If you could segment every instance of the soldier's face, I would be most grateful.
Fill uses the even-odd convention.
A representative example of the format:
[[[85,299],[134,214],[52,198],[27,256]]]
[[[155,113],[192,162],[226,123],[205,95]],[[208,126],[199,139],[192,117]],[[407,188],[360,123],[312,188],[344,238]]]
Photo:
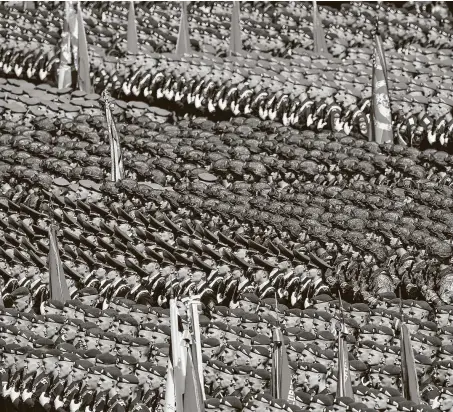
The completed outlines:
[[[439,328],[440,327],[444,327],[449,325],[449,314],[447,313],[437,313],[436,316],[436,322]],[[1,318],[0,316],[0,320],[1,322]]]
[[[300,321],[300,325],[303,330],[307,332],[312,332],[313,328],[313,319],[311,318],[301,318]]]
[[[144,270],[148,272],[153,274],[154,273],[157,271],[158,271],[158,267],[157,263],[151,262],[149,263],[143,267]]]
[[[381,374],[370,374],[370,381],[375,382],[376,382],[375,386],[374,387],[378,389],[381,387],[391,387],[397,389],[398,389],[396,382],[396,378],[394,376]],[[374,380],[371,379],[371,375],[378,375],[372,379]]]
[[[136,375],[139,381],[140,386],[141,385],[145,384],[148,380],[150,376],[153,376],[149,372],[138,369],[135,370],[135,375]]]
[[[41,305],[41,313],[42,315],[53,314],[61,314],[62,312],[61,310],[45,304],[45,303]]]
[[[100,339],[98,340],[97,349],[98,349],[103,353],[116,353],[115,343],[116,342],[112,340]]]
[[[130,346],[129,349],[129,355],[134,357],[141,362],[149,360],[148,359],[149,352],[146,348],[139,346]]]
[[[58,375],[60,378],[64,378],[68,376],[71,372],[72,371],[73,363],[72,362],[64,361],[59,361],[58,364]]]
[[[204,277],[204,273],[201,271],[196,270],[191,274],[191,278],[194,283],[198,283],[202,281]]]
[[[217,380],[218,384],[221,389],[227,389],[231,387],[232,386],[234,382],[233,375],[232,375],[219,371],[218,375],[217,376]]]
[[[378,351],[372,349],[364,348],[360,348],[358,351],[359,360],[371,366],[380,364],[383,358],[383,354]]]
[[[305,381],[303,385],[305,387],[306,391],[309,391],[316,388],[319,384],[321,380],[321,377],[319,373],[310,371],[305,371]]]
[[[255,368],[265,368],[265,367],[267,364],[269,359],[267,357],[259,355],[260,354],[255,353],[251,353],[250,356],[250,366],[254,367]]]
[[[202,353],[206,355],[210,358],[213,358],[218,355],[218,354],[220,350],[220,344],[219,346],[209,347],[202,347]]]
[[[236,280],[240,279],[241,275],[242,275],[242,271],[239,269],[234,269],[232,272],[232,278]]]
[[[116,386],[116,381],[113,379],[102,374],[99,377],[98,386],[98,390],[102,392],[109,391]]]
[[[205,384],[209,386],[209,385],[213,384],[213,389],[215,389],[218,387],[217,380],[217,371],[213,368],[209,366],[205,366],[207,367],[203,368],[203,373]]]
[[[237,357],[236,356],[236,352],[233,350],[229,348],[225,348],[223,352],[222,352],[220,356],[220,360],[227,365],[233,365],[235,362]]]
[[[442,411],[450,411],[453,407],[453,397],[450,395],[446,394],[442,394],[439,398],[439,406],[438,408]]]
[[[108,331],[110,327],[112,327],[114,320],[113,318],[105,316],[101,316],[97,319],[97,321],[96,323],[98,327],[104,331]]]
[[[60,331],[63,326],[64,325],[53,322],[47,322],[43,325],[44,327],[44,336],[48,338],[52,338],[54,336]]]
[[[168,277],[175,272],[175,267],[171,265],[164,267],[161,272],[163,277]]]
[[[263,380],[255,378],[249,378],[249,386],[252,392],[259,392],[265,388],[266,384],[266,380]]]
[[[251,313],[255,313],[257,308],[257,304],[247,301],[243,300],[239,300],[238,303],[238,308],[243,310],[246,312]]]
[[[47,357],[43,359],[43,367],[44,373],[51,376],[56,369],[58,364],[55,357]]]
[[[77,382],[81,381],[86,377],[87,373],[88,372],[79,369],[73,368],[70,374],[70,377],[73,382]]]
[[[354,311],[350,313],[350,317],[354,320],[361,326],[367,324],[369,314],[366,312],[356,312]]]
[[[133,325],[129,325],[121,323],[117,323],[116,325],[115,323],[115,328],[118,333],[119,334],[124,335],[131,336],[135,337],[137,334],[137,327]]]
[[[140,324],[147,322],[148,316],[148,314],[140,312],[130,312],[131,316]]]
[[[155,344],[161,343],[165,343],[169,342],[169,338],[166,334],[156,331],[140,330],[138,334],[139,337],[141,337],[145,338],[149,340]]]
[[[3,359],[4,365],[5,368],[8,369],[12,368],[16,361],[14,354],[4,353]]]
[[[14,317],[7,314],[0,314],[0,323],[2,323],[6,325],[15,325],[17,319]]]
[[[423,321],[427,320],[429,313],[428,311],[420,308],[414,307],[409,308],[411,309],[409,315],[412,317],[419,319]]]
[[[334,376],[329,376],[326,380],[327,389],[329,392],[330,393],[336,393],[337,387],[337,378],[336,380]],[[342,410],[344,410],[343,408]]]
[[[363,121],[359,121],[359,124],[360,132],[365,135],[365,133],[366,135],[368,130],[366,122],[362,120]]]
[[[77,334],[77,327],[72,325],[68,324],[64,325],[60,332],[60,336],[61,340],[66,342],[69,341],[73,341],[75,338]]]
[[[84,382],[86,388],[90,390],[96,390],[98,386],[99,379],[99,375],[97,375],[93,373],[88,373],[86,377],[83,382]]]
[[[14,304],[17,310],[22,311],[24,311],[30,307],[31,301],[29,296],[27,295],[28,296],[23,296],[17,299],[16,300]]]
[[[272,331],[269,325],[265,322],[260,322],[256,324],[255,328],[249,327],[247,328],[250,329],[254,329],[258,334],[262,334],[268,336],[272,336]]]
[[[84,304],[95,308],[99,301],[99,296],[97,295],[89,295],[87,296],[81,296],[79,297],[80,301]]]

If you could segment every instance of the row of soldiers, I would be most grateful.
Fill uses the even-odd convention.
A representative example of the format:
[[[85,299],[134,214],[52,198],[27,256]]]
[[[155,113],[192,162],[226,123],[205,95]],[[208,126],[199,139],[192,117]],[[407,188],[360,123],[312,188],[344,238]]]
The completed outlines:
[[[398,323],[403,320],[410,329],[422,398],[427,404],[446,406],[450,401],[451,347],[451,306],[437,308],[434,313],[426,302],[406,300],[402,302],[391,294],[383,294],[374,309],[362,304],[339,306],[339,301],[325,294],[312,298],[310,308],[305,310],[289,309],[271,298],[260,300],[256,295],[245,293],[239,297],[239,308],[233,310],[223,306],[212,307],[208,317],[200,315],[205,387],[206,393],[235,410],[249,410],[263,402],[278,410],[299,411],[295,407],[259,393],[269,388],[272,363],[270,348],[273,328],[280,324],[284,334],[295,391],[295,403],[303,410],[324,410],[327,406],[352,404],[352,399],[337,399],[330,395],[336,391],[337,375],[335,324],[342,317],[348,329],[347,342],[350,352],[350,365],[355,401],[362,403],[349,406],[358,412],[379,403],[379,410],[393,404],[399,410],[425,410],[426,406],[412,404],[401,396],[401,371],[398,365],[401,354],[397,339]],[[125,299],[113,299],[107,309],[101,311],[89,306],[96,300],[72,300],[65,303],[49,300],[42,305],[44,316],[4,309],[1,314],[4,364],[9,372],[3,376],[3,395],[9,397],[17,405],[23,402],[27,405],[39,402],[44,407],[50,401],[58,408],[81,402],[99,411],[120,397],[131,408],[136,402],[150,405],[158,399],[163,400],[170,334],[168,310],[144,306]],[[207,398],[206,407],[219,407],[219,401]],[[181,317],[186,320],[184,306],[180,306]],[[41,374],[54,376],[50,383]]]
[[[318,253],[318,248],[321,255],[325,254],[327,259],[327,265],[334,266],[332,264],[337,258],[340,260],[339,252],[337,249],[341,248],[345,250],[340,253],[342,254],[346,252],[347,255],[350,253],[355,256],[358,253],[356,249],[347,250],[347,243],[351,242],[352,237],[349,236],[348,231],[352,229],[354,238],[353,242],[355,249],[357,246],[359,250],[369,250],[374,260],[377,257],[380,262],[385,262],[388,252],[381,248],[378,249],[374,239],[373,243],[363,242],[363,239],[368,241],[373,238],[368,237],[365,239],[353,231],[368,225],[367,220],[380,220],[382,217],[384,220],[392,219],[396,222],[403,217],[406,227],[402,230],[401,225],[391,224],[391,221],[378,223],[383,225],[374,227],[374,231],[378,230],[382,233],[379,236],[383,235],[382,239],[386,239],[390,242],[388,246],[393,250],[389,253],[389,259],[398,250],[398,242],[392,241],[393,236],[403,242],[410,245],[417,241],[417,247],[423,247],[427,244],[436,245],[433,247],[433,255],[439,255],[436,249],[438,245],[442,251],[440,253],[442,256],[441,259],[448,259],[448,251],[443,243],[437,244],[435,239],[433,244],[433,236],[440,237],[440,240],[445,239],[444,236],[448,236],[447,220],[442,220],[448,218],[448,215],[444,214],[438,216],[433,214],[431,217],[426,214],[426,205],[422,208],[418,206],[415,209],[414,204],[410,206],[404,206],[405,213],[409,212],[411,217],[406,215],[391,215],[395,208],[400,208],[395,200],[403,201],[406,197],[423,202],[430,206],[450,207],[442,198],[434,196],[434,193],[429,194],[429,191],[426,193],[414,191],[412,188],[409,191],[398,192],[392,192],[392,197],[396,196],[395,200],[392,200],[392,203],[381,203],[385,201],[381,197],[376,198],[372,196],[366,197],[364,193],[369,193],[369,190],[373,190],[373,186],[367,187],[366,185],[353,185],[354,190],[341,192],[339,190],[330,189],[324,193],[324,188],[322,194],[318,187],[305,184],[303,186],[298,186],[298,191],[307,195],[316,193],[319,196],[324,197],[326,200],[314,199],[315,202],[303,197],[296,198],[301,207],[303,205],[311,205],[312,209],[295,209],[292,206],[291,209],[283,208],[283,205],[273,205],[271,202],[264,201],[264,203],[261,203],[263,210],[255,209],[255,207],[245,206],[242,200],[245,194],[248,193],[251,187],[249,183],[241,182],[241,192],[236,192],[235,185],[237,184],[233,181],[242,174],[239,162],[230,161],[231,166],[235,165],[236,169],[230,169],[235,172],[227,177],[233,185],[227,191],[225,188],[218,188],[223,190],[214,192],[215,185],[212,184],[216,179],[213,180],[213,175],[204,176],[198,173],[197,177],[201,175],[198,182],[195,182],[197,186],[191,185],[189,186],[180,185],[177,187],[178,193],[167,193],[158,188],[159,198],[155,198],[150,187],[146,191],[143,185],[138,185],[132,181],[125,181],[118,185],[118,188],[115,185],[107,185],[102,190],[99,185],[93,185],[93,182],[83,182],[86,187],[82,186],[80,189],[73,190],[68,181],[60,182],[59,195],[65,194],[73,201],[56,198],[54,202],[60,204],[62,207],[58,207],[55,214],[55,218],[61,220],[73,228],[79,226],[75,235],[70,230],[66,232],[70,237],[64,240],[64,243],[69,241],[69,247],[64,250],[68,253],[68,261],[72,261],[74,256],[84,256],[85,253],[81,253],[77,250],[78,247],[83,252],[86,250],[94,251],[93,242],[99,242],[99,240],[89,238],[89,232],[99,233],[100,222],[92,219],[91,217],[86,216],[86,211],[91,211],[92,206],[88,204],[85,206],[83,200],[88,199],[89,203],[96,203],[98,207],[104,208],[105,202],[100,194],[103,193],[103,196],[112,196],[117,198],[118,188],[124,189],[131,193],[153,197],[155,205],[170,213],[171,217],[175,219],[176,224],[183,223],[183,217],[187,213],[192,213],[193,208],[204,209],[214,209],[227,214],[225,216],[229,216],[225,221],[222,220],[216,221],[211,219],[212,215],[210,213],[199,215],[202,220],[200,222],[206,222],[206,228],[215,232],[221,229],[225,235],[230,236],[228,233],[231,227],[239,224],[240,231],[238,233],[241,234],[236,240],[223,240],[229,242],[229,246],[235,252],[239,252],[241,248],[247,249],[251,244],[254,251],[252,254],[266,255],[268,249],[271,249],[276,257],[280,255],[280,260],[287,259],[289,255],[290,259],[295,259],[290,250],[296,246],[293,239],[293,243],[286,244],[287,241],[283,239],[277,234],[289,230],[290,237],[301,237],[302,242],[314,241],[310,243],[309,250],[304,251],[307,255],[312,251]],[[321,216],[327,211],[321,209],[313,209],[317,205],[317,207],[324,205],[325,208],[327,199],[329,201],[329,207],[331,212],[337,209],[344,203],[354,202],[356,204],[365,202],[368,208],[375,204],[380,204],[381,209],[383,206],[390,214],[387,215],[370,215],[370,212],[347,209],[342,212],[359,219],[352,220],[349,225],[355,224],[354,228],[352,226],[349,229],[345,221],[342,221],[328,214],[324,217]],[[250,230],[255,230],[250,225],[245,223],[245,220],[252,217],[252,212],[254,213],[253,219],[258,223],[258,227],[266,222],[272,222],[272,225],[276,228],[277,244],[283,241],[283,246],[286,247],[289,246],[289,254],[284,248],[282,253],[280,249],[275,249],[275,245],[263,250],[256,249],[256,244],[258,239],[258,244],[264,240],[265,232],[253,234]],[[130,242],[130,237],[137,239],[130,243],[133,245],[136,243],[137,246],[148,241],[156,239],[154,237],[149,237],[142,229],[136,232],[126,225],[123,227],[126,233],[126,237],[124,235],[115,236],[114,246],[120,247],[121,251],[126,252],[128,250],[127,243]],[[8,204],[6,210],[9,212],[14,210],[18,211],[20,208],[17,204],[14,206],[14,203],[23,197],[25,188],[29,188],[30,182],[28,177],[21,185],[15,186],[14,180],[10,181],[9,187],[4,186],[9,193],[8,197],[13,200],[13,205]],[[170,239],[170,242],[168,242],[168,236],[171,237],[171,232],[178,234],[179,229],[173,225],[168,226],[165,228],[162,225],[157,225],[157,228],[151,225],[153,231],[169,232],[162,235],[166,238],[167,243],[164,244],[168,251],[168,243],[174,245],[170,248],[170,253],[175,251],[179,254],[181,250],[177,250],[179,246],[174,246],[175,239]],[[157,166],[164,172],[164,181],[160,183],[166,185],[172,181],[169,179],[167,184],[167,176],[173,168],[174,162],[167,158],[158,159],[159,162],[155,160]],[[39,229],[43,224],[45,228],[45,222],[36,210],[31,212],[37,227],[27,231],[28,236],[34,243],[35,236],[40,236]],[[99,258],[102,263],[111,266],[110,260],[107,263],[105,255],[93,255],[92,251],[87,257],[83,258],[90,265],[86,268],[82,266],[82,270],[84,275],[89,270],[87,269],[97,264]],[[187,258],[190,260],[193,255],[191,253],[196,252],[198,255],[203,255],[202,245],[187,247],[187,239],[184,244],[184,240],[179,244],[183,245],[181,249],[186,249],[184,258],[186,259],[184,263],[187,263]],[[100,251],[105,254],[106,249],[110,253],[112,247],[112,238],[109,239],[112,229],[104,229],[107,239],[102,239],[100,243],[97,245]],[[321,172],[316,165],[310,162],[303,164],[305,178],[310,180],[314,176],[316,178],[316,173]],[[36,181],[39,184],[48,189],[52,188],[53,182],[50,176],[47,179],[42,174],[38,176],[36,172],[33,174],[32,182]],[[308,219],[288,222],[290,225],[287,227],[283,225],[283,216],[279,217],[278,221],[275,215],[278,210],[281,210],[281,213],[288,214],[297,217],[305,216],[304,219]],[[287,190],[282,187],[278,190],[278,197],[285,202],[295,203],[296,199],[291,193],[287,193]],[[429,283],[431,291],[442,285],[442,294],[447,294],[442,298],[448,302],[448,284],[443,281],[434,282],[434,284]],[[331,218],[331,222],[340,227],[341,232],[335,231],[331,233],[333,244],[337,245],[334,247],[330,244],[327,234],[329,232],[325,225]],[[205,203],[201,202],[200,195],[216,197],[217,199],[230,199],[235,208],[213,199]],[[403,270],[409,273],[414,272],[406,269],[412,265],[416,256],[421,253],[421,250],[411,251],[412,258],[407,260],[411,263],[405,263],[406,258],[401,259],[401,264],[407,268]],[[119,202],[115,204],[113,213],[119,217],[117,207],[127,210],[131,207],[134,209],[133,205],[118,198]],[[217,236],[208,236],[203,228],[197,232],[207,239],[208,244],[215,245],[218,242]],[[7,247],[4,249],[9,250],[18,242],[22,242],[23,233],[18,233],[19,237],[16,239],[7,238]],[[358,268],[353,268],[351,265],[351,271],[357,274],[353,278],[357,277],[356,282],[363,283],[361,272]],[[23,175],[24,169],[19,168],[12,169],[14,175],[21,179],[27,176]],[[70,164],[67,164],[68,167],[52,169],[51,173],[66,173],[66,170],[71,171]],[[275,263],[266,261],[265,259],[264,268],[262,262],[258,261],[258,265],[261,265],[264,269],[270,269],[270,273]],[[423,284],[422,278],[414,279],[407,284],[419,285],[414,290],[417,291],[417,288],[421,288]],[[445,165],[448,158],[442,158],[436,155],[433,160],[440,166],[441,164]],[[101,209],[96,209],[98,216],[104,218],[112,212]],[[255,261],[250,261],[251,256],[249,252],[247,258],[249,261],[247,264],[241,263],[244,269],[257,264]],[[126,213],[120,216],[128,222],[134,221],[134,216]],[[391,192],[386,188],[380,187],[378,192],[374,194],[384,194],[385,192],[387,197]],[[422,225],[425,230],[428,229],[431,233],[421,231],[415,231],[413,226]],[[383,279],[389,276],[383,273],[375,272],[376,279]],[[208,271],[213,265],[212,262],[204,261],[205,265],[203,270]],[[264,177],[267,173],[265,168],[260,172],[257,170],[254,178],[258,178],[264,173]],[[418,265],[418,271],[426,273],[424,276],[429,276],[428,273],[432,272]],[[316,217],[324,222],[322,224],[314,223],[308,218]],[[79,221],[77,221],[77,215],[81,215],[79,219],[84,220],[88,218],[87,224],[81,226]],[[139,261],[143,261],[143,256],[135,251],[135,257],[138,257],[137,263],[134,263],[136,266]],[[282,180],[291,179],[291,177],[281,175],[275,181],[280,182]],[[268,185],[270,189],[262,188],[262,194],[266,197],[267,190],[272,190],[272,184]],[[334,277],[338,275],[337,270],[341,267],[344,268],[344,265],[338,265],[333,271]],[[182,262],[177,263],[171,254],[168,255],[174,266]],[[89,231],[80,238],[79,230],[83,229]],[[346,142],[342,138],[341,143],[351,146],[354,140]],[[78,123],[78,129],[83,130],[85,122]],[[13,214],[12,219],[16,221],[15,226],[22,226]],[[34,209],[38,204],[35,201],[28,203]],[[389,283],[394,285],[389,289],[394,291],[396,278]],[[222,245],[214,246],[214,251],[218,253]],[[442,278],[448,279],[448,272],[442,272]],[[369,145],[368,150],[373,150],[378,147],[376,145]],[[39,161],[36,165],[40,171],[40,168],[45,164]],[[305,142],[315,142],[309,139],[301,139],[303,145]],[[312,169],[305,168],[305,166],[314,166],[314,173],[309,171]],[[194,228],[186,230],[190,234],[195,232]],[[372,267],[369,262],[362,262],[367,267]],[[220,178],[224,172],[222,168],[219,168]],[[114,264],[121,269],[125,266],[117,263]],[[333,196],[337,202],[332,202],[328,199]],[[131,151],[136,149],[131,140]],[[87,172],[92,173],[94,168],[87,168]],[[144,229],[148,229],[151,226],[146,222]],[[323,247],[328,250],[327,254],[319,248]],[[232,188],[237,194],[234,195],[230,192]],[[128,289],[123,285],[123,294]],[[81,203],[75,204],[74,201],[81,200]],[[351,166],[344,161],[346,168]],[[222,225],[226,226],[226,231],[223,231]],[[227,260],[234,263],[231,259],[235,259],[230,257]],[[105,127],[99,122],[98,127]],[[255,244],[249,242],[248,236]],[[39,256],[43,251],[37,250]],[[36,199],[43,195],[33,196]],[[351,151],[358,149],[351,147]],[[95,178],[102,179],[102,175]],[[80,158],[83,164],[84,157]],[[189,209],[186,211],[177,209]],[[336,150],[341,149],[340,145]],[[419,158],[419,161],[422,161],[422,157]],[[269,213],[273,214],[272,219]],[[422,261],[425,261],[421,254]],[[423,216],[422,223],[420,217]],[[46,250],[44,245],[44,255]],[[405,254],[401,251],[397,253]],[[405,283],[409,278],[405,278]],[[69,263],[72,268],[74,265]],[[209,122],[206,122],[206,125],[209,125]],[[67,209],[66,216],[64,212]],[[439,223],[435,221],[440,219]],[[244,232],[247,236],[244,238]],[[160,196],[163,195],[165,200]],[[210,127],[214,127],[212,123]],[[62,153],[64,159],[65,154]],[[364,178],[368,175],[364,174]],[[434,185],[431,190],[436,187]],[[172,216],[176,212],[176,216]],[[31,225],[27,223],[27,227]],[[396,260],[392,258],[392,262]],[[253,273],[247,275],[252,276]],[[66,176],[72,179],[69,175]],[[303,241],[302,236],[305,236]],[[299,259],[299,262],[304,262]],[[14,263],[17,263],[17,258]],[[438,267],[435,265],[432,268]],[[133,266],[133,271],[136,268]],[[433,294],[430,292],[430,297]],[[188,198],[188,191],[190,194]],[[19,193],[15,193],[17,190]],[[441,203],[438,203],[440,199]],[[444,222],[443,225],[440,222]]]
[[[305,74],[306,80],[311,84],[315,79],[315,85],[309,89],[298,79],[290,85],[291,93],[279,95],[272,90],[283,90],[282,81],[287,80],[284,67],[279,66],[279,62],[265,66],[265,70],[251,70],[253,74],[247,74],[249,81],[244,84],[235,85],[236,81],[245,75],[244,68],[236,74],[234,69],[229,77],[233,83],[233,87],[228,87],[228,82],[221,73],[225,73],[224,67],[214,71],[211,82],[204,82],[190,84],[194,76],[190,74],[186,83],[180,73],[190,73],[185,63],[182,68],[163,65],[164,77],[158,75],[157,98],[161,96],[173,101],[175,96],[187,96],[189,104],[193,103],[207,111],[230,110],[236,114],[249,112],[255,106],[255,113],[270,119],[277,116],[285,123],[301,125],[308,128],[329,128],[335,130],[355,131],[367,139],[371,136],[367,112],[369,106],[366,102],[370,95],[369,78],[364,82],[360,81],[352,86],[348,86],[348,79],[339,77],[325,69],[328,57],[310,57],[323,67],[321,71]],[[411,89],[408,102],[406,95],[401,99],[401,91],[407,88],[402,82],[397,59],[388,66],[395,67],[395,78],[391,78],[397,87],[396,96],[392,100],[396,103],[395,120],[396,142],[425,147],[432,146],[445,149],[449,147],[450,102],[449,89],[442,84],[442,67],[437,70],[440,74],[440,84],[434,79],[430,84],[420,77]],[[138,95],[145,86],[145,97],[152,94],[152,87],[145,85],[132,71],[129,75],[109,73],[108,66],[116,66],[114,61],[98,60],[99,74],[93,77],[99,81],[99,87],[103,89],[108,84],[116,88],[117,79],[130,77],[138,82],[136,86],[129,81],[118,85],[118,92],[135,88]],[[369,59],[370,50],[360,49],[352,58],[357,63],[355,56],[365,56],[361,59]],[[305,87],[307,99],[299,95],[294,99],[294,91]],[[149,83],[153,77],[144,72],[142,79]],[[363,78],[363,74],[369,77],[369,70],[358,74],[354,80]],[[48,65],[43,70],[44,79],[52,68]],[[429,103],[433,106],[421,112],[420,108]],[[219,88],[215,85],[221,78],[223,87]],[[191,97],[190,90],[185,91],[188,85],[195,91]],[[200,72],[200,66],[194,61],[193,67]],[[7,59],[12,58],[14,53],[7,51]],[[347,70],[343,74],[349,76],[356,74]],[[260,85],[260,76],[264,76],[265,84]],[[255,87],[251,87],[256,77],[259,81]],[[433,93],[437,93],[437,101],[432,101]],[[7,63],[8,69],[8,73],[12,70],[12,65]],[[217,98],[219,93],[227,98]],[[19,69],[21,73],[29,70]],[[364,64],[360,63],[355,69]]]

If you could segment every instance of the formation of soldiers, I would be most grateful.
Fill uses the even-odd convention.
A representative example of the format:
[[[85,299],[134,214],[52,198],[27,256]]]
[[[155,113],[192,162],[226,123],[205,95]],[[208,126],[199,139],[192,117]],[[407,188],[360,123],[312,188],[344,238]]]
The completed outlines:
[[[121,139],[126,178],[116,184],[109,182],[110,156],[100,95],[58,90],[8,78],[0,86],[9,99],[1,101],[4,118],[1,124],[2,224],[1,269],[5,312],[2,316],[5,366],[4,397],[20,407],[25,404],[67,410],[89,409],[139,408],[155,410],[163,403],[169,335],[168,293],[173,289],[181,301],[198,294],[203,304],[202,329],[207,409],[250,410],[265,405],[268,410],[323,410],[328,407],[361,411],[373,405],[419,410],[402,398],[398,342],[399,322],[403,319],[411,328],[423,401],[432,406],[449,403],[451,270],[449,154],[370,143],[337,133],[317,133],[292,129],[279,123],[239,117],[224,122],[204,118],[178,119],[172,113],[144,104],[116,102],[115,119]],[[294,383],[296,406],[273,399],[261,389],[269,388],[270,334],[278,319],[283,326]],[[340,314],[336,297],[339,290],[351,305],[344,303],[356,400],[335,399],[336,322]],[[73,300],[63,303],[48,300],[48,273],[46,259],[49,249],[47,226],[57,223],[60,253]],[[399,290],[404,298],[400,311]]]
[[[405,9],[355,2],[336,10],[320,7],[330,56],[313,54],[310,27],[311,6],[304,3],[242,3],[243,44],[248,53],[225,58],[229,35],[230,5],[222,2],[196,3],[190,7],[191,45],[204,53],[178,57],[159,55],[175,48],[180,5],[159,3],[136,5],[137,26],[142,53],[160,53],[125,58],[126,4],[83,3],[95,93],[53,88],[59,55],[58,38],[64,15],[58,4],[36,2],[35,9],[2,9],[0,103],[0,281],[1,410],[92,411],[164,411],[170,336],[169,295],[177,294],[182,321],[187,326],[186,303],[193,297],[200,298],[205,409],[225,411],[410,411],[451,410],[453,406],[453,349],[452,189],[449,137],[451,127],[449,20],[443,5],[410,5]],[[372,33],[378,20],[384,39],[395,120],[396,144],[379,145],[368,140]],[[290,402],[271,397],[272,329],[278,325],[283,331],[295,395]],[[403,396],[399,326],[403,321],[410,330],[422,403],[413,403]],[[57,240],[71,299],[65,302],[49,299],[49,226],[57,227]],[[107,122],[100,93],[107,88],[117,99],[111,108],[120,140],[126,178],[113,184]],[[338,373],[337,322],[345,320],[354,398],[336,396]]]
[[[244,3],[241,7],[243,49],[249,53],[225,58],[229,40],[231,5],[224,2],[195,3],[189,10],[190,40],[193,50],[203,53],[181,57],[165,57],[160,53],[174,50],[179,24],[179,4],[152,3],[137,6],[136,17],[139,42],[142,51],[139,57],[125,62],[127,19],[128,6],[120,3],[106,10],[106,4],[95,2],[86,6],[86,29],[90,51],[93,86],[98,94],[107,87],[118,97],[154,103],[162,107],[172,105],[183,112],[189,109],[217,115],[253,115],[262,119],[277,120],[285,124],[304,129],[341,131],[366,140],[370,138],[371,67],[373,48],[373,31],[377,24],[384,38],[395,142],[423,149],[434,148],[451,152],[453,124],[451,114],[452,100],[450,36],[452,21],[442,5],[436,5],[436,13],[428,13],[421,7],[404,9],[381,5],[356,2],[342,5],[340,11],[320,6],[319,11],[325,30],[329,54],[313,54],[313,37],[311,31],[311,6],[305,3],[278,2],[270,7],[264,3]],[[54,83],[59,61],[58,34],[63,22],[63,12],[59,7],[42,4],[35,10],[20,10],[15,14],[4,8],[4,40],[1,51],[2,71],[6,76]]]

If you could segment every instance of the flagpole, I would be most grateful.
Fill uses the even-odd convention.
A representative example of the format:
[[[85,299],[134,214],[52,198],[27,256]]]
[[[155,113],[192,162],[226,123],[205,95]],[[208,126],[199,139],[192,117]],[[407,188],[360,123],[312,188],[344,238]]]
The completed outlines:
[[[127,48],[129,53],[134,54],[138,54],[138,42],[136,25],[135,14],[134,2],[130,0],[130,6],[128,16],[127,39]]]
[[[106,89],[102,93],[102,99],[105,105],[105,113],[109,135],[111,156],[111,181],[116,182],[124,178],[124,168],[119,138],[113,118],[110,108],[113,101],[110,94]]]
[[[192,298],[189,302],[191,309],[191,316],[192,330],[193,340],[195,344],[195,353],[196,357],[194,360],[196,367],[198,371],[198,376],[202,395],[204,401],[206,398],[204,390],[204,385],[202,363],[201,338],[199,319],[198,308],[201,303],[197,298]]]
[[[336,397],[342,397],[346,396],[354,399],[354,395],[352,387],[352,383],[350,375],[348,354],[347,345],[344,340],[343,335],[345,330],[344,313],[342,299],[341,295],[341,291],[342,290],[338,289],[338,294],[340,310],[340,324],[338,328],[338,373]]]
[[[230,49],[230,54],[234,53],[238,53],[242,51],[241,27],[240,20],[240,1],[233,1],[233,7],[231,21]]]
[[[73,18],[74,12],[71,1],[65,1],[65,12],[61,42],[60,65],[58,75],[58,88],[61,89],[71,86],[72,82],[71,66],[72,62],[71,43],[70,23],[70,19]]]

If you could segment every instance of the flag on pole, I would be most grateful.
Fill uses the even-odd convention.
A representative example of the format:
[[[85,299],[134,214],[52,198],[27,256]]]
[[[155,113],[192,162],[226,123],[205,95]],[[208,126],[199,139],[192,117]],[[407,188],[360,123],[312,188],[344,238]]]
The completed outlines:
[[[287,354],[282,332],[279,326],[273,329],[273,348],[272,361],[271,384],[271,394],[274,398],[288,400],[290,392],[292,380],[287,358]]]
[[[346,332],[344,322],[343,304],[342,303],[341,294],[339,291],[339,301],[341,316],[341,321],[337,324],[338,340],[338,373],[337,386],[336,397],[349,397],[354,399],[354,394],[352,386],[352,382],[349,363],[347,343],[344,339],[344,335]]]
[[[65,1],[65,14],[64,18],[61,42],[60,61],[60,66],[58,76],[58,88],[61,89],[66,88],[71,86],[72,82],[72,78],[71,67],[72,63],[71,42],[71,37],[70,20],[75,18],[76,16],[74,9],[70,1]]]
[[[104,102],[105,106],[106,119],[107,123],[108,130],[110,142],[111,154],[111,181],[116,182],[123,179],[124,175],[124,168],[122,155],[120,145],[120,141],[113,118],[111,111],[112,99],[108,91],[104,90],[102,94],[102,98]]]
[[[50,299],[63,302],[70,300],[70,296],[64,273],[63,266],[59,255],[59,251],[55,227],[50,224],[49,231],[49,253],[48,257],[49,271],[49,283]]]
[[[136,26],[135,13],[134,2],[130,0],[130,4],[128,16],[127,41],[127,49],[129,53],[134,54],[138,54],[138,40]]]
[[[232,53],[238,53],[242,51],[241,29],[240,18],[240,1],[234,1],[233,6],[231,22],[231,28],[230,51]]]
[[[325,35],[321,20],[318,13],[317,3],[316,0],[313,0],[313,32],[314,48],[314,52],[318,54],[321,53],[328,53],[327,44],[326,45]]]
[[[165,399],[164,412],[177,412],[176,405],[176,396],[174,380],[174,371],[171,359],[169,359],[167,363],[166,388],[165,386]]]
[[[385,51],[381,37],[378,33],[375,38],[375,46],[380,56],[383,56],[382,63],[383,71],[384,69],[385,80],[388,81],[388,72],[385,57]],[[387,86],[388,88],[388,83]]]
[[[372,87],[372,108],[371,112],[372,116],[372,122],[371,126],[372,132],[372,140],[378,144],[385,143],[393,143],[393,136],[391,110],[390,101],[388,91],[388,83],[385,69],[386,65],[382,47],[378,47],[377,44],[381,41],[380,36],[375,35],[375,46],[373,60]]]
[[[169,353],[171,364],[171,368],[173,372],[174,400],[174,405],[172,399],[169,400],[172,409],[166,409],[165,412],[169,412],[173,410],[177,412],[183,412],[184,410],[183,398],[185,382],[185,360],[183,340],[183,327],[178,312],[177,303],[175,298],[171,297],[169,302],[170,308],[170,326],[171,332],[170,353]]]
[[[86,37],[84,28],[83,17],[80,5],[80,1],[77,4],[78,40],[78,85],[79,89],[87,93],[91,93],[90,73],[90,69],[88,51]]]
[[[347,345],[342,336],[343,331],[339,331],[338,344],[338,379],[336,397],[349,397],[354,399],[354,395],[352,386],[352,382],[349,363]]]
[[[75,1],[71,0],[65,1],[65,5],[68,4],[70,12],[70,17],[68,21],[69,25],[70,38],[70,42],[72,51],[72,61],[76,70],[78,75],[79,61],[79,50],[78,52],[79,34],[78,36],[79,29],[77,13],[73,5]]]
[[[417,404],[421,403],[418,384],[418,379],[416,371],[414,355],[411,343],[410,335],[407,327],[404,323],[402,317],[401,332],[401,365],[402,373],[403,395],[407,400],[415,402]]]
[[[197,370],[203,400],[205,400],[204,386],[203,373],[202,361],[201,340],[200,326],[199,319],[198,308],[201,303],[198,299],[198,296],[193,296],[190,302],[190,309],[192,329],[192,339],[194,347],[194,353],[193,360],[194,366]]]
[[[180,25],[177,42],[176,47],[176,55],[180,56],[191,51],[189,29],[187,13],[187,6],[188,2],[181,1],[182,6]]]
[[[195,345],[191,344],[188,351],[186,369],[185,383],[184,404],[183,412],[204,412],[204,404],[197,367],[194,363],[194,357],[196,353]]]

